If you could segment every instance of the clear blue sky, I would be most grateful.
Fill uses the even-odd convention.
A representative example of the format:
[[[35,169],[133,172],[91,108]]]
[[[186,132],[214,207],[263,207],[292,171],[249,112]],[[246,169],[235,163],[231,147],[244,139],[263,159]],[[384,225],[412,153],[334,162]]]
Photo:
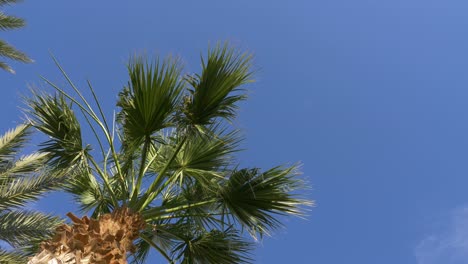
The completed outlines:
[[[245,131],[247,151],[239,156],[243,164],[267,167],[284,163],[302,162],[304,173],[314,187],[310,197],[318,202],[307,220],[287,219],[287,228],[264,240],[255,253],[256,263],[385,264],[468,264],[468,15],[468,2],[460,0],[406,0],[372,1],[368,0],[228,1],[212,0],[190,1],[99,1],[27,0],[6,10],[10,13],[23,17],[29,22],[26,29],[2,34],[1,38],[7,40],[28,53],[37,62],[30,65],[13,64],[17,75],[0,72],[2,95],[0,99],[0,127],[3,131],[14,126],[20,120],[19,95],[27,92],[27,84],[41,84],[39,74],[63,83],[47,52],[51,50],[75,80],[82,85],[87,78],[93,82],[107,109],[113,107],[117,92],[127,80],[125,62],[131,52],[138,51],[162,54],[171,53],[183,57],[189,71],[199,70],[199,53],[207,50],[208,44],[221,40],[228,40],[254,53],[258,69],[257,82],[251,86],[250,100],[242,105],[240,120],[235,123]],[[66,201],[56,202],[63,196],[56,195],[39,204],[40,209],[62,213],[69,209]]]

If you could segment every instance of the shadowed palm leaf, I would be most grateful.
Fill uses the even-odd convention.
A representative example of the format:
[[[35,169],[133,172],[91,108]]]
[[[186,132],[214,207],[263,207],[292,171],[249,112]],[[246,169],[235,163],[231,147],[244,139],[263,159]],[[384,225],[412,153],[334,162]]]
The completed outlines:
[[[41,151],[49,154],[50,160],[50,165],[57,167],[67,167],[80,161],[84,158],[85,150],[82,146],[80,125],[77,120],[75,115],[70,106],[62,95],[57,96],[37,96],[37,101],[30,100],[29,104],[32,110],[35,114],[33,119],[31,119],[31,123],[41,131],[50,137],[51,139],[41,144]]]

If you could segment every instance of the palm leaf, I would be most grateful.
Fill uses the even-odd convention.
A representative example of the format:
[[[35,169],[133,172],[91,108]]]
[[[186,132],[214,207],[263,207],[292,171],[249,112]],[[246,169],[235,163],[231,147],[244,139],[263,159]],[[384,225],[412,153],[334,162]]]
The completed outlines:
[[[7,5],[9,5],[17,3],[23,1],[21,0],[0,0],[0,6]]]
[[[23,254],[19,252],[15,252],[7,251],[0,249],[0,263],[13,264],[22,264],[27,263],[27,257]]]
[[[60,167],[68,167],[72,164],[79,164],[85,157],[85,155],[88,149],[82,147],[82,138],[80,125],[71,107],[66,101],[63,95],[49,96],[51,95],[40,95],[34,92],[34,98],[28,101],[30,112],[32,116],[31,121],[36,128],[50,137],[48,141],[42,143],[40,151],[45,152],[50,154],[50,165]]]
[[[25,25],[25,21],[23,19],[11,16],[5,15],[5,14],[0,12],[0,30],[7,30],[19,28],[24,26]]]
[[[183,86],[183,84],[180,79],[180,67],[178,62],[174,60],[168,59],[161,63],[157,59],[155,63],[150,63],[139,57],[132,60],[128,67],[130,77],[130,81],[127,87],[120,93],[119,100],[117,105],[121,108],[118,121],[122,124],[125,143],[127,147],[133,148],[137,147],[142,143],[144,139],[150,137],[153,133],[171,125],[171,117],[178,103]]]
[[[68,182],[65,186],[65,190],[72,194],[74,199],[77,203],[79,205],[80,211],[85,213],[91,211],[93,211],[92,217],[96,218],[102,214],[109,213],[112,208],[112,202],[110,198],[105,191],[102,183],[98,182],[94,176],[83,166],[74,170],[69,178]]]
[[[0,61],[0,69],[2,69],[13,74],[15,74],[15,72],[7,63],[3,62]]]
[[[176,255],[176,259],[180,259],[182,264],[198,264],[211,263],[224,264],[247,263],[251,263],[250,252],[252,248],[252,244],[243,240],[238,232],[234,228],[230,228],[224,231],[214,230],[201,232],[197,234],[186,234],[186,241],[179,243],[175,248],[173,253]]]
[[[186,180],[192,181],[196,180],[197,182],[210,188],[213,178],[223,178],[225,174],[222,168],[229,166],[232,161],[232,154],[237,151],[240,138],[237,131],[226,133],[221,131],[217,133],[213,132],[208,135],[202,135],[197,133],[189,135],[187,140],[170,166],[169,175],[167,180],[173,184],[178,183],[182,183]],[[158,145],[150,149],[148,160],[151,161],[149,172],[157,173],[161,172],[167,161],[173,154],[177,146],[179,140],[173,137],[169,137],[166,142]]]
[[[193,87],[190,91],[190,95],[185,98],[184,113],[187,122],[192,125],[207,125],[213,123],[214,119],[218,118],[231,119],[235,118],[236,103],[246,98],[245,94],[240,93],[239,86],[251,81],[252,73],[250,72],[251,62],[250,64],[251,56],[246,53],[239,53],[226,44],[223,46],[219,45],[208,52],[208,57],[206,61],[202,59],[202,74],[187,77],[187,81]]]
[[[27,202],[39,200],[39,197],[49,191],[57,189],[57,188],[64,183],[62,182],[65,178],[63,172],[53,172],[46,171],[34,178],[18,178],[14,180],[9,184],[4,185],[0,185],[0,210],[4,210],[24,206]]]
[[[130,263],[135,264],[143,264],[148,256],[151,247],[148,243],[141,239],[139,239],[134,243],[135,247],[135,253],[131,254],[130,257]]]
[[[6,241],[6,242],[15,247],[20,247],[31,246],[31,241],[35,240],[39,237],[43,238],[51,235],[57,225],[63,222],[58,218],[38,212],[26,211],[2,211],[0,214],[0,240]]]
[[[19,150],[24,144],[27,140],[28,135],[29,137],[30,131],[28,130],[29,126],[24,124],[17,127],[6,132],[0,139],[0,162],[9,162],[13,160],[16,156]]]
[[[227,209],[232,217],[239,222],[249,230],[254,237],[257,234],[269,234],[271,230],[281,227],[281,223],[275,215],[293,215],[300,216],[304,215],[303,211],[303,207],[313,205],[310,201],[301,198],[301,194],[296,191],[305,187],[304,182],[297,178],[297,168],[294,166],[289,168],[276,167],[262,173],[257,169],[245,169],[234,171],[226,183],[222,185],[221,193],[222,203],[221,207]]]
[[[33,61],[24,53],[18,50],[4,41],[0,40],[0,56],[3,57],[14,60],[26,63],[29,63]]]
[[[32,154],[24,155],[14,162],[10,162],[9,166],[4,167],[0,172],[0,183],[2,179],[10,178],[14,175],[19,175],[19,174],[23,175],[39,171],[44,165],[44,164],[47,159],[47,153],[34,153]]]

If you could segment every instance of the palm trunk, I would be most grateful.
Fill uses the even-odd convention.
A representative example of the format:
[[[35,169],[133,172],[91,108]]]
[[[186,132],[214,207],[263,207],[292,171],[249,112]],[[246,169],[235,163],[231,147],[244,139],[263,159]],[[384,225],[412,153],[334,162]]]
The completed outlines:
[[[35,256],[29,260],[28,264],[57,264],[61,263],[72,264],[126,264],[127,252],[133,252],[134,249],[133,242],[138,236],[140,230],[144,227],[145,223],[140,214],[131,212],[128,208],[119,208],[112,213],[103,215],[98,220],[90,219],[86,216],[80,219],[71,213],[66,214],[73,222],[72,226],[64,224],[58,227],[55,235],[52,239],[41,244],[41,251]]]

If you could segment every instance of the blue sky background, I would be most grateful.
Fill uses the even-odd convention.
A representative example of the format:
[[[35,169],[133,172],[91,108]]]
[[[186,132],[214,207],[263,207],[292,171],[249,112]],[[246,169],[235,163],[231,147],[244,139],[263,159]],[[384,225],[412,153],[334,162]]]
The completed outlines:
[[[372,1],[368,0],[226,1],[128,1],[114,0],[88,1],[41,0],[29,1],[7,8],[7,12],[25,18],[29,26],[19,31],[2,33],[1,37],[28,53],[36,62],[30,65],[13,64],[17,75],[0,72],[2,95],[0,99],[0,127],[3,131],[14,126],[21,120],[19,95],[26,93],[29,84],[43,85],[38,76],[43,75],[59,83],[64,84],[48,53],[52,51],[77,83],[83,85],[86,79],[91,80],[110,115],[117,93],[127,81],[125,61],[133,51],[146,51],[150,54],[174,54],[182,57],[189,72],[199,70],[199,55],[207,49],[209,43],[227,40],[255,54],[255,64],[258,69],[257,82],[250,86],[250,99],[243,104],[237,126],[244,129],[246,151],[239,156],[242,164],[269,167],[279,164],[302,161],[304,174],[312,184],[311,198],[318,201],[308,220],[286,219],[287,228],[260,243],[255,255],[257,263],[310,263],[333,264],[349,263],[370,264],[468,264],[468,34],[467,2],[460,0],[412,0]],[[62,214],[73,208],[63,195],[53,195],[36,206],[41,209]]]

